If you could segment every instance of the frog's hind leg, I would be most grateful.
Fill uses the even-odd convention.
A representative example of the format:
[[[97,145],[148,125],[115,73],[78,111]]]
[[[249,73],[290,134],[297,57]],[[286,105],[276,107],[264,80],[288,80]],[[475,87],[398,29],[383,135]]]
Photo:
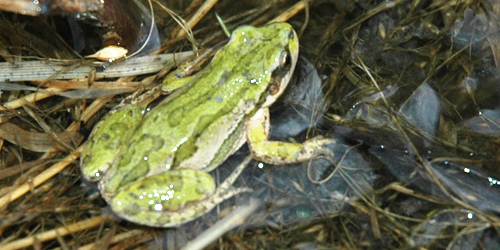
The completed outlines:
[[[239,164],[233,171],[217,188],[213,196],[216,200],[216,204],[218,204],[240,193],[246,192],[250,192],[254,191],[250,188],[236,188],[232,186],[236,180],[240,175],[251,160],[252,159],[251,154],[244,159],[242,163]]]
[[[209,196],[206,200],[201,201],[188,210],[186,214],[197,214],[197,216],[190,218],[182,223],[190,221],[205,214],[209,212],[213,209],[218,205],[228,199],[239,194],[246,192],[252,192],[253,189],[246,187],[234,187],[232,186],[251,160],[253,156],[249,155],[236,167],[233,171],[217,188],[213,194]]]
[[[228,199],[238,194],[245,192],[251,192],[252,189],[244,187],[236,188],[232,186],[235,181],[245,168],[251,159],[249,155],[243,162],[239,164],[227,178],[216,188],[211,174],[191,169],[184,169],[174,170],[151,176],[148,176],[125,187],[111,199],[108,202],[115,213],[121,217],[133,222],[154,227],[176,227],[193,220],[209,212],[219,204]]]
[[[249,154],[233,171],[224,181],[224,182],[219,185],[218,189],[222,189],[224,188],[226,189],[231,186],[243,171],[251,160],[252,160],[252,156],[250,155]]]
[[[182,218],[182,221],[178,221],[178,225],[183,224],[201,216],[209,212],[213,209],[218,205],[228,199],[239,194],[246,192],[252,192],[253,189],[246,187],[234,187],[232,186],[251,160],[253,156],[249,155],[243,160],[223,182],[216,188],[215,192],[204,200],[192,205],[191,207],[183,209],[182,213],[179,218]]]

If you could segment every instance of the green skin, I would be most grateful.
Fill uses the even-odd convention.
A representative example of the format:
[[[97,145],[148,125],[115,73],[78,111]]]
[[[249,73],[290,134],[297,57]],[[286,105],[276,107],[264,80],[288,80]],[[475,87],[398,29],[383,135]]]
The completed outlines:
[[[81,167],[83,175],[87,180],[98,181],[102,195],[117,215],[133,222],[155,227],[175,227],[192,220],[208,212],[221,202],[239,193],[252,191],[246,188],[233,188],[232,184],[248,162],[248,157],[218,188],[208,173],[217,167],[247,141],[254,158],[272,164],[279,164],[304,161],[318,154],[324,153],[323,146],[332,141],[316,137],[303,143],[268,142],[269,116],[268,107],[283,93],[293,72],[298,56],[298,38],[292,27],[286,23],[275,23],[259,28],[244,25],[234,31],[229,42],[217,53],[208,66],[195,75],[172,82],[164,83],[164,90],[178,89],[150,112],[142,117],[140,108],[127,106],[113,112],[96,126],[81,157]]]

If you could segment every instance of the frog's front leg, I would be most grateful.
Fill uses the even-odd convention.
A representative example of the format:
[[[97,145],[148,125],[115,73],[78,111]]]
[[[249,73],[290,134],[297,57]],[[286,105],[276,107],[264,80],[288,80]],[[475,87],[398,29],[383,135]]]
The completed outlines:
[[[333,156],[333,152],[324,146],[326,145],[335,143],[335,140],[321,137],[317,137],[307,140],[302,143],[297,143],[277,141],[268,141],[269,131],[269,108],[261,108],[256,113],[246,124],[246,131],[247,139],[251,152],[255,159],[274,165],[303,162],[319,155],[329,155]]]
[[[195,219],[209,212],[219,204],[224,201],[234,196],[243,192],[249,192],[253,189],[242,187],[236,188],[232,186],[234,182],[244,169],[251,159],[251,157],[247,157],[241,164],[236,167],[230,175],[216,189],[214,181],[211,175],[205,172],[189,169],[181,169],[164,172],[160,174],[145,177],[123,188],[113,197],[108,202],[115,213],[121,217],[136,223],[154,227],[175,227]]]

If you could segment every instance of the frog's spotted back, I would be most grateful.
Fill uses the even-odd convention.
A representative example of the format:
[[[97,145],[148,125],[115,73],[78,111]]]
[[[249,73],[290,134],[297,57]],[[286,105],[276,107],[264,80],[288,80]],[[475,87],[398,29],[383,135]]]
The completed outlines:
[[[276,23],[257,28],[246,26],[237,28],[229,42],[218,52],[210,64],[195,75],[184,79],[182,87],[177,90],[140,119],[137,128],[127,130],[133,135],[125,138],[121,145],[125,145],[118,152],[112,150],[106,153],[112,161],[106,162],[107,166],[87,170],[87,166],[81,164],[82,172],[99,172],[99,188],[104,199],[109,203],[116,214],[131,221],[152,226],[168,227],[182,224],[206,213],[222,201],[238,193],[249,191],[244,188],[232,188],[231,185],[248,162],[249,158],[214,191],[213,182],[210,175],[206,173],[214,169],[245,143],[249,120],[257,114],[266,114],[258,111],[265,109],[279,97],[286,87],[296,64],[298,53],[298,39],[291,25],[284,23]],[[116,133],[110,123],[123,122],[116,117],[117,112],[99,123],[93,137],[124,137],[122,133]],[[103,152],[85,151],[90,158],[95,158]],[[291,145],[300,149],[301,145]],[[263,135],[257,138],[268,138]]]

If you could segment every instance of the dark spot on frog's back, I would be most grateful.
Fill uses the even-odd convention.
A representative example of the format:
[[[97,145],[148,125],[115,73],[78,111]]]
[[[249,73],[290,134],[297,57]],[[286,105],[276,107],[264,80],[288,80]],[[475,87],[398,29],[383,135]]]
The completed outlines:
[[[211,100],[217,101],[215,102],[221,103],[223,99],[222,98],[221,96],[217,96],[215,97],[208,97],[209,102]]]
[[[127,173],[123,176],[120,187],[123,187],[130,183],[131,183],[137,180],[146,175],[149,170],[149,168],[146,163],[145,161],[140,161],[135,168],[133,168]]]
[[[223,85],[225,83],[226,83],[229,76],[229,74],[225,69],[224,71],[221,75],[221,77],[219,81],[217,82],[217,86],[219,87]]]
[[[127,110],[128,115],[132,117],[133,117],[135,112],[132,110]]]
[[[112,139],[110,135],[107,133],[105,133],[100,136],[95,136],[97,137],[92,138],[92,143],[97,144],[102,143],[106,143],[111,139]]]
[[[152,150],[146,151],[146,155],[149,155],[151,152],[156,151],[162,147],[164,143],[164,141],[162,138],[153,136],[154,135],[148,134],[143,134],[139,141],[146,143],[147,145],[151,145],[150,146],[149,148]]]
[[[293,39],[294,37],[294,32],[293,31],[289,31],[288,37],[289,39]]]
[[[195,190],[196,194],[200,196],[202,196],[206,193],[206,189],[203,187],[203,183],[201,182],[199,177],[196,176],[197,188]]]

